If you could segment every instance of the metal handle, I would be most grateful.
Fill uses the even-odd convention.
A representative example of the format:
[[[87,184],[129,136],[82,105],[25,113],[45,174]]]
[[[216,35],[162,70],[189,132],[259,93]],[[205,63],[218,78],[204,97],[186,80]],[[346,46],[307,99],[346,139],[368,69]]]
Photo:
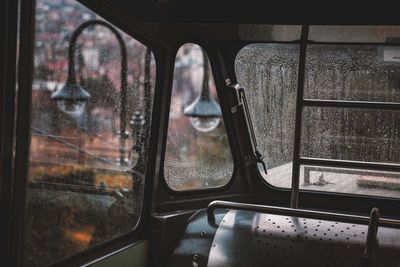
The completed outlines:
[[[369,222],[367,235],[366,244],[362,261],[362,267],[369,267],[373,266],[373,251],[377,242],[377,235],[379,224],[379,218],[380,214],[379,213],[379,209],[375,207],[371,211],[370,218],[370,222]]]
[[[302,217],[306,218],[334,221],[349,223],[361,224],[368,225],[370,221],[370,217],[366,216],[362,216],[327,212],[308,210],[300,209],[296,209],[281,207],[261,205],[240,203],[225,201],[217,201],[219,200],[210,202],[207,208],[207,217],[210,222],[215,222],[215,215],[214,213],[217,208],[222,208],[238,210],[244,210],[248,211],[268,213],[277,215],[290,216]],[[381,226],[390,227],[400,228],[400,220],[387,219],[383,218],[378,218],[377,225]]]

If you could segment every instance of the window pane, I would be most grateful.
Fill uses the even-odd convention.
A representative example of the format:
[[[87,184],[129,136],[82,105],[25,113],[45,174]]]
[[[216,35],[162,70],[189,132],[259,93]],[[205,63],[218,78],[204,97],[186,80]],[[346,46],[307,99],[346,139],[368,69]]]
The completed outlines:
[[[185,44],[179,50],[176,57],[173,86],[171,100],[168,134],[164,166],[164,174],[166,182],[172,189],[181,191],[186,190],[223,186],[230,180],[233,170],[233,163],[224,125],[222,119],[214,82],[207,58],[205,54],[206,64],[204,65],[203,53],[205,53],[199,46],[194,44]],[[209,76],[204,77],[205,69]]]
[[[390,163],[400,163],[400,154],[398,148],[400,144],[400,130],[398,126],[400,125],[400,112],[352,109],[328,108],[305,108],[303,112],[303,123],[302,134],[301,155],[306,157],[347,160]]]
[[[370,195],[382,197],[391,197],[400,198],[400,173],[354,169],[328,167],[306,166],[302,166],[300,174],[300,188],[302,189],[335,192],[355,194]]]
[[[382,42],[396,42],[400,37],[400,26],[324,26],[311,26],[310,28],[309,39],[314,41],[329,42],[371,42],[375,43]]]
[[[307,60],[305,90],[305,98],[318,99],[368,101],[395,102],[400,102],[400,47],[386,46],[358,46],[316,45],[309,45],[307,52]]]
[[[105,26],[96,24],[85,28],[77,39],[74,64],[76,75],[68,76],[68,48],[73,44],[71,36],[81,24],[89,20],[102,19],[81,4],[71,0],[54,1],[46,0],[37,0],[35,33],[36,37],[34,79],[32,87],[31,138],[27,201],[24,266],[45,266],[133,230],[138,220],[141,211],[145,169],[147,158],[149,132],[155,70],[154,60],[151,53],[145,46],[117,29],[113,32]],[[115,34],[120,34],[127,49],[127,87],[121,74],[121,59],[120,46]],[[82,91],[72,84],[78,84],[86,91]],[[126,91],[125,103],[120,100]],[[119,134],[124,128],[129,134]],[[128,123],[133,115],[132,124]]]
[[[268,175],[264,176],[267,181],[274,185],[281,186],[290,186],[292,167],[293,148],[295,117],[295,112],[299,47],[295,45],[269,44],[252,44],[242,49],[238,54],[236,58],[235,65],[236,73],[239,83],[246,91],[250,111],[259,148],[268,166]]]

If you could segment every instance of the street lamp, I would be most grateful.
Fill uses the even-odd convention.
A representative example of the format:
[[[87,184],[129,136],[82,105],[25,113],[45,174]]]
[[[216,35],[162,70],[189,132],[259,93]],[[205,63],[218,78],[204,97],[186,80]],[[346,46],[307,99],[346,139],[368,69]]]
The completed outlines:
[[[219,125],[222,116],[221,109],[217,102],[214,100],[210,94],[209,85],[209,67],[208,58],[206,52],[202,49],[203,60],[204,76],[203,74],[202,88],[200,96],[191,104],[184,109],[184,115],[190,117],[190,121],[193,127],[197,130],[201,132],[209,132],[215,129]]]
[[[81,24],[73,33],[70,40],[68,55],[69,62],[68,67],[68,75],[66,83],[61,90],[57,91],[52,94],[51,98],[57,102],[57,106],[65,113],[75,117],[78,117],[82,115],[85,109],[86,104],[89,100],[91,96],[87,91],[78,84],[76,78],[75,63],[76,41],[85,28],[96,25],[101,25],[109,29],[116,37],[120,46],[121,66],[121,72],[120,76],[121,80],[120,103],[121,107],[120,112],[120,128],[118,132],[119,136],[119,157],[117,161],[119,165],[124,166],[128,165],[129,159],[125,157],[125,140],[129,137],[129,133],[126,129],[127,123],[126,115],[127,89],[127,57],[126,46],[120,33],[110,24],[101,20],[90,20]]]

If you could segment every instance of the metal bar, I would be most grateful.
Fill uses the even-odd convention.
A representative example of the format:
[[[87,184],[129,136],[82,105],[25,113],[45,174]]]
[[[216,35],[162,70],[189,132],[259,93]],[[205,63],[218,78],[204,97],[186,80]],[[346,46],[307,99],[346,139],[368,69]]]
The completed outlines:
[[[296,39],[298,40],[286,41],[270,40],[252,41],[248,41],[248,43],[255,44],[288,44],[297,45],[303,43],[307,45],[316,45],[335,46],[383,46],[400,47],[400,43],[396,43],[370,42],[344,42],[346,41],[340,42],[318,41],[309,40],[303,41]]]
[[[326,167],[352,168],[367,170],[387,171],[396,172],[400,172],[400,165],[396,164],[384,163],[366,162],[356,161],[341,160],[329,159],[321,159],[301,157],[299,161],[301,165],[308,165]]]
[[[307,218],[314,219],[333,221],[358,224],[368,225],[370,221],[370,217],[366,216],[352,215],[347,214],[326,212],[310,210],[287,208],[284,207],[268,206],[252,204],[240,203],[225,201],[217,201],[219,200],[210,202],[207,208],[207,217],[210,222],[215,222],[215,210],[219,208],[250,211],[266,213],[285,216],[290,216]],[[383,218],[379,218],[379,226],[400,228],[400,220],[389,219]]]
[[[252,121],[251,116],[248,105],[247,100],[247,98],[245,94],[245,90],[243,88],[239,88],[238,91],[239,97],[242,102],[244,106],[244,109],[247,121],[247,126],[249,129],[252,140],[254,152],[258,150],[257,147],[257,142],[256,138]]]
[[[13,212],[11,220],[12,228],[10,235],[12,235],[11,252],[12,256],[10,266],[23,266],[24,242],[26,197],[27,187],[27,180],[29,164],[30,134],[30,124],[31,102],[34,63],[35,25],[35,20],[36,0],[30,1],[19,1],[20,5],[19,42],[18,73],[18,83],[16,121],[15,164],[14,170],[13,199],[12,207]]]
[[[320,45],[337,46],[341,46],[339,45],[346,46],[390,46],[400,46],[400,43],[394,43],[384,42],[386,43],[380,42],[337,42],[319,41],[307,40],[306,43],[308,45]]]
[[[15,139],[14,130],[16,101],[15,103],[16,87],[16,69],[17,47],[18,17],[19,19],[18,7],[20,1],[14,0],[5,0],[0,2],[0,39],[0,97],[0,209],[1,213],[0,218],[0,234],[1,238],[0,243],[1,250],[0,257],[4,263],[11,262],[11,254],[16,248],[10,247],[13,241],[12,228],[12,215],[14,211],[12,207],[13,201],[13,197],[12,192],[14,183],[13,168],[13,151]]]
[[[377,235],[379,224],[380,217],[379,210],[379,209],[375,207],[371,210],[366,241],[366,246],[364,252],[364,254],[362,260],[362,267],[369,267],[373,266],[373,259],[374,261],[373,255],[374,249],[377,243]]]
[[[291,196],[290,205],[293,208],[298,208],[299,183],[300,165],[299,161],[300,153],[301,131],[302,123],[302,114],[303,106],[302,104],[304,92],[304,84],[306,64],[307,41],[309,32],[309,25],[303,25],[302,27],[300,49],[298,75],[297,89],[296,108],[295,129],[294,144],[293,159],[292,180]]]
[[[312,107],[336,108],[341,108],[364,109],[387,110],[400,110],[400,103],[388,102],[381,102],[359,101],[355,101],[333,100],[322,100],[304,99],[302,102],[303,106]]]

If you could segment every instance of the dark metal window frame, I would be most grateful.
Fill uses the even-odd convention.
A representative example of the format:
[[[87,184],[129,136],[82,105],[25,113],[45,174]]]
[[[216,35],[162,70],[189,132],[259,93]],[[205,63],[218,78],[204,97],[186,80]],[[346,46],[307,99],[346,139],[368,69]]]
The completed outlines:
[[[22,1],[6,0],[4,11],[10,10],[9,16],[4,16],[8,23],[4,24],[5,28],[4,36],[8,36],[7,43],[18,43],[11,38],[18,36],[17,19],[19,18],[19,29],[18,92],[12,78],[16,73],[15,64],[10,61],[4,61],[7,65],[1,73],[12,72],[4,81],[9,85],[0,99],[2,102],[8,103],[4,107],[14,115],[14,103],[11,97],[16,94],[16,103],[15,156],[10,148],[5,151],[2,146],[1,163],[10,164],[3,170],[7,171],[11,166],[15,165],[8,179],[15,182],[8,182],[2,175],[1,180],[1,204],[8,207],[4,211],[10,214],[1,217],[7,220],[7,227],[2,228],[5,232],[3,236],[8,238],[1,241],[8,246],[3,250],[5,262],[9,261],[12,266],[22,266],[24,246],[25,212],[27,185],[27,176],[29,165],[30,135],[31,89],[33,78],[34,41],[35,25],[36,0]],[[158,170],[156,162],[158,145],[149,145],[148,162],[146,171],[141,213],[135,229],[127,233],[53,263],[52,266],[75,266],[89,263],[97,259],[110,256],[132,246],[144,239],[149,237],[150,231],[149,227],[150,223],[152,192],[155,174]],[[156,65],[156,80],[152,111],[149,144],[156,144],[160,134],[154,123],[160,120],[160,115],[158,111],[161,101],[165,98],[162,81],[158,78],[164,71],[163,59],[166,53],[163,45],[152,37],[130,23],[127,19],[100,5],[96,1],[84,0],[77,0],[90,9],[115,25],[150,49],[154,56]],[[0,120],[2,126],[7,123],[8,127],[1,128],[1,135],[5,134],[6,140],[14,140],[14,116],[9,116],[7,121]],[[7,54],[12,59],[13,53]],[[7,155],[2,154],[7,151]],[[8,30],[11,34],[7,35]],[[11,158],[12,162],[7,161]]]
[[[5,0],[0,2],[1,15],[0,18],[0,90],[0,209],[1,213],[0,218],[0,245],[2,249],[0,253],[0,257],[5,264],[10,263],[14,265],[18,252],[14,245],[16,240],[14,235],[16,231],[13,219],[16,212],[15,207],[14,187],[13,162],[15,135],[15,117],[16,104],[15,99],[16,95],[17,65],[17,40],[19,13],[19,1],[15,0]]]
[[[400,103],[383,102],[375,101],[357,101],[335,100],[304,99],[304,84],[306,68],[307,45],[327,45],[366,46],[371,45],[378,46],[400,46],[400,43],[380,42],[325,42],[309,40],[309,25],[302,25],[300,40],[290,41],[271,41],[249,42],[245,45],[257,43],[286,44],[297,44],[300,46],[298,72],[295,121],[294,145],[292,175],[292,183],[291,188],[283,188],[274,186],[265,181],[258,169],[256,171],[259,177],[271,188],[275,190],[282,191],[290,190],[290,206],[297,209],[299,205],[299,192],[305,192],[315,194],[333,195],[360,198],[367,197],[373,199],[389,199],[397,202],[399,199],[393,198],[364,195],[357,195],[349,193],[335,192],[326,192],[314,190],[307,190],[299,189],[300,171],[301,165],[310,165],[320,167],[352,168],[356,169],[365,170],[400,172],[400,164],[394,164],[358,161],[301,157],[300,152],[303,108],[308,107],[333,108],[366,109],[371,110],[383,110],[396,111],[400,110]]]
[[[298,208],[300,171],[300,165],[310,165],[322,167],[354,168],[364,170],[387,171],[400,172],[400,165],[396,164],[392,164],[333,159],[320,159],[305,157],[301,157],[300,152],[302,125],[302,115],[305,107],[336,108],[363,109],[386,110],[400,110],[400,103],[392,103],[365,101],[322,100],[304,99],[304,83],[306,67],[306,61],[307,47],[309,44],[316,45],[345,45],[349,46],[362,45],[399,46],[399,43],[382,43],[378,42],[374,43],[344,42],[315,42],[309,40],[309,25],[303,25],[302,28],[300,42],[300,48],[297,91],[295,129],[294,148],[292,177],[291,200],[291,208]]]
[[[233,169],[231,173],[230,178],[226,183],[220,186],[214,187],[202,187],[193,189],[183,190],[177,190],[169,186],[165,179],[164,169],[165,167],[165,161],[166,145],[168,134],[169,118],[170,108],[172,100],[171,96],[172,94],[172,90],[173,76],[171,79],[169,99],[167,115],[167,128],[165,132],[165,141],[163,153],[163,158],[161,166],[162,171],[161,184],[166,191],[172,195],[177,196],[194,195],[216,193],[224,191],[231,186],[237,176],[238,171],[235,154],[232,148],[233,146],[233,137],[229,133],[227,126],[227,117],[226,114],[228,113],[223,111],[227,108],[227,104],[223,97],[221,97],[221,90],[223,89],[218,86],[217,77],[218,73],[213,66],[213,58],[210,54],[210,49],[206,43],[196,40],[181,40],[175,44],[171,52],[174,56],[174,65],[172,66],[173,74],[174,76],[175,72],[175,64],[176,56],[179,50],[183,45],[188,44],[193,44],[197,45],[203,49],[208,54],[209,62],[211,66],[211,71],[213,75],[213,81],[216,86],[216,90],[218,98],[222,111],[222,118],[221,118],[224,123],[225,131],[228,140],[230,155],[231,153]]]

